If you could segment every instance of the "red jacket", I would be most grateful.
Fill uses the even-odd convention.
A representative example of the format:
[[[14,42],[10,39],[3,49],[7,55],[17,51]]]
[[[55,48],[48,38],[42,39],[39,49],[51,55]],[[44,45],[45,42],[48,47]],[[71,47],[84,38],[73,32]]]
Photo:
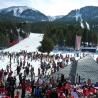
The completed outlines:
[[[18,91],[14,97],[15,98],[19,98],[20,93]]]
[[[51,92],[52,94],[51,90],[48,90],[46,94],[47,96],[47,98],[50,98]]]
[[[23,80],[21,84],[22,89],[25,90],[26,90],[27,84],[25,80]]]
[[[58,98],[66,98],[65,94],[63,92],[59,92],[61,93],[58,93]]]
[[[84,90],[83,91],[84,96],[88,96],[90,93],[88,90],[88,89]]]

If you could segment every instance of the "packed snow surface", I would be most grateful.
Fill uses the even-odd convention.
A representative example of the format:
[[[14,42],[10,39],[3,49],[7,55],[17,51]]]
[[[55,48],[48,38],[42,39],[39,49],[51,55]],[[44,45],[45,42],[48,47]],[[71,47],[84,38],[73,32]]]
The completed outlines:
[[[29,35],[30,36],[21,41],[17,44],[9,48],[4,50],[4,51],[15,52],[19,52],[23,50],[27,51],[28,52],[33,52],[39,50],[37,49],[40,45],[40,40],[41,42],[43,38],[43,34],[36,34],[32,33]]]
[[[43,38],[43,34],[38,34],[32,33],[29,35],[30,36],[21,41],[17,44],[7,49],[3,50],[4,52],[8,51],[6,52],[19,52],[23,50],[27,51],[28,52],[34,52],[38,50],[37,48],[38,48],[40,44],[40,40],[41,42]],[[74,52],[64,51],[52,51],[51,54],[62,54],[64,56],[69,55],[69,57],[75,57],[76,60],[79,60],[82,56],[83,58],[83,54],[88,55],[86,54],[90,54],[92,56],[95,61],[98,56],[98,54],[88,53],[86,53],[78,52],[78,54],[77,56],[77,52],[73,51]],[[10,61],[8,57],[4,57],[0,55],[0,69],[6,69],[6,66],[10,64]],[[35,76],[39,75],[38,74],[38,69],[40,66],[40,61],[39,60],[35,61],[36,60],[31,61],[27,60],[27,62],[28,62],[33,66],[35,70],[34,69],[35,73]],[[13,73],[16,69],[17,63],[12,60],[12,67]],[[16,75],[16,72],[13,74]],[[23,58],[22,56],[21,58]],[[70,62],[69,63],[70,65]],[[68,68],[69,70],[69,67]]]

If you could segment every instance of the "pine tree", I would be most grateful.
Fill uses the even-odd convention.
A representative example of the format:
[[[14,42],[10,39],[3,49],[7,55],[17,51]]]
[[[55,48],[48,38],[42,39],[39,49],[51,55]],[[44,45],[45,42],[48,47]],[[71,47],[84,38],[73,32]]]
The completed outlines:
[[[39,47],[38,48],[39,51],[44,53],[45,52],[49,53],[48,54],[52,51],[54,47],[54,43],[53,42],[50,38],[46,37],[45,36],[41,42],[41,46]]]

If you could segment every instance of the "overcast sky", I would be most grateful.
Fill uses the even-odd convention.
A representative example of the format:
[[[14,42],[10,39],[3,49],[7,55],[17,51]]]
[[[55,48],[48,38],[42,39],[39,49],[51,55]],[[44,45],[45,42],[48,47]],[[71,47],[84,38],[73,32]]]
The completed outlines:
[[[11,6],[27,6],[31,8],[34,8],[38,10],[47,15],[53,16],[60,15],[65,15],[71,11],[71,10],[79,8],[86,6],[92,6],[90,5],[97,6],[98,6],[98,0],[0,0],[0,9],[3,8],[5,8]]]

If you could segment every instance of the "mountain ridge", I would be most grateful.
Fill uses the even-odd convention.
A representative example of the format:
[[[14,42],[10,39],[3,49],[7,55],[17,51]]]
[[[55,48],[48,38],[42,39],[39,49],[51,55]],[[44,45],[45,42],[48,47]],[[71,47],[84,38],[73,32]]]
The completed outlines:
[[[73,20],[78,20],[76,19],[75,18],[82,17],[83,19],[84,20],[98,18],[98,7],[96,6],[86,6],[79,9],[76,9],[71,11],[66,15],[51,16],[48,16],[37,10],[36,9],[25,6],[11,6],[11,7],[0,9],[0,15],[5,15],[5,14],[10,16],[14,16],[24,18],[25,17],[29,17],[29,15],[33,17],[34,14],[35,16],[35,13],[37,17],[37,13],[38,14],[43,15],[46,20],[47,21],[51,20],[52,21],[61,19],[60,20],[60,21],[64,20],[65,22],[68,18],[69,21],[69,18],[74,18],[72,20],[75,19]],[[26,16],[25,14],[26,12]]]
[[[44,22],[42,21],[52,22],[50,21],[55,22],[55,21],[58,22],[69,23],[71,24],[76,23],[80,23],[78,24],[82,27],[81,28],[93,29],[98,31],[98,7],[96,6],[86,6],[79,9],[76,9],[71,11],[66,15],[52,16],[48,16],[37,10],[33,8],[30,8],[26,6],[11,6],[13,7],[3,8],[5,9],[0,9],[0,21],[4,21],[8,20],[10,21],[25,22],[31,22],[29,23],[38,22]],[[85,26],[86,24],[86,28]]]
[[[47,16],[42,13],[39,11],[35,9],[30,8],[26,6],[11,6],[13,7],[3,8],[5,9],[0,9],[0,14],[1,16],[5,16],[5,14],[7,18],[8,16],[10,20],[10,15],[12,17],[21,18],[25,20],[27,20],[31,21],[29,20],[33,21],[38,20],[36,21],[46,20],[47,21],[48,20]]]

